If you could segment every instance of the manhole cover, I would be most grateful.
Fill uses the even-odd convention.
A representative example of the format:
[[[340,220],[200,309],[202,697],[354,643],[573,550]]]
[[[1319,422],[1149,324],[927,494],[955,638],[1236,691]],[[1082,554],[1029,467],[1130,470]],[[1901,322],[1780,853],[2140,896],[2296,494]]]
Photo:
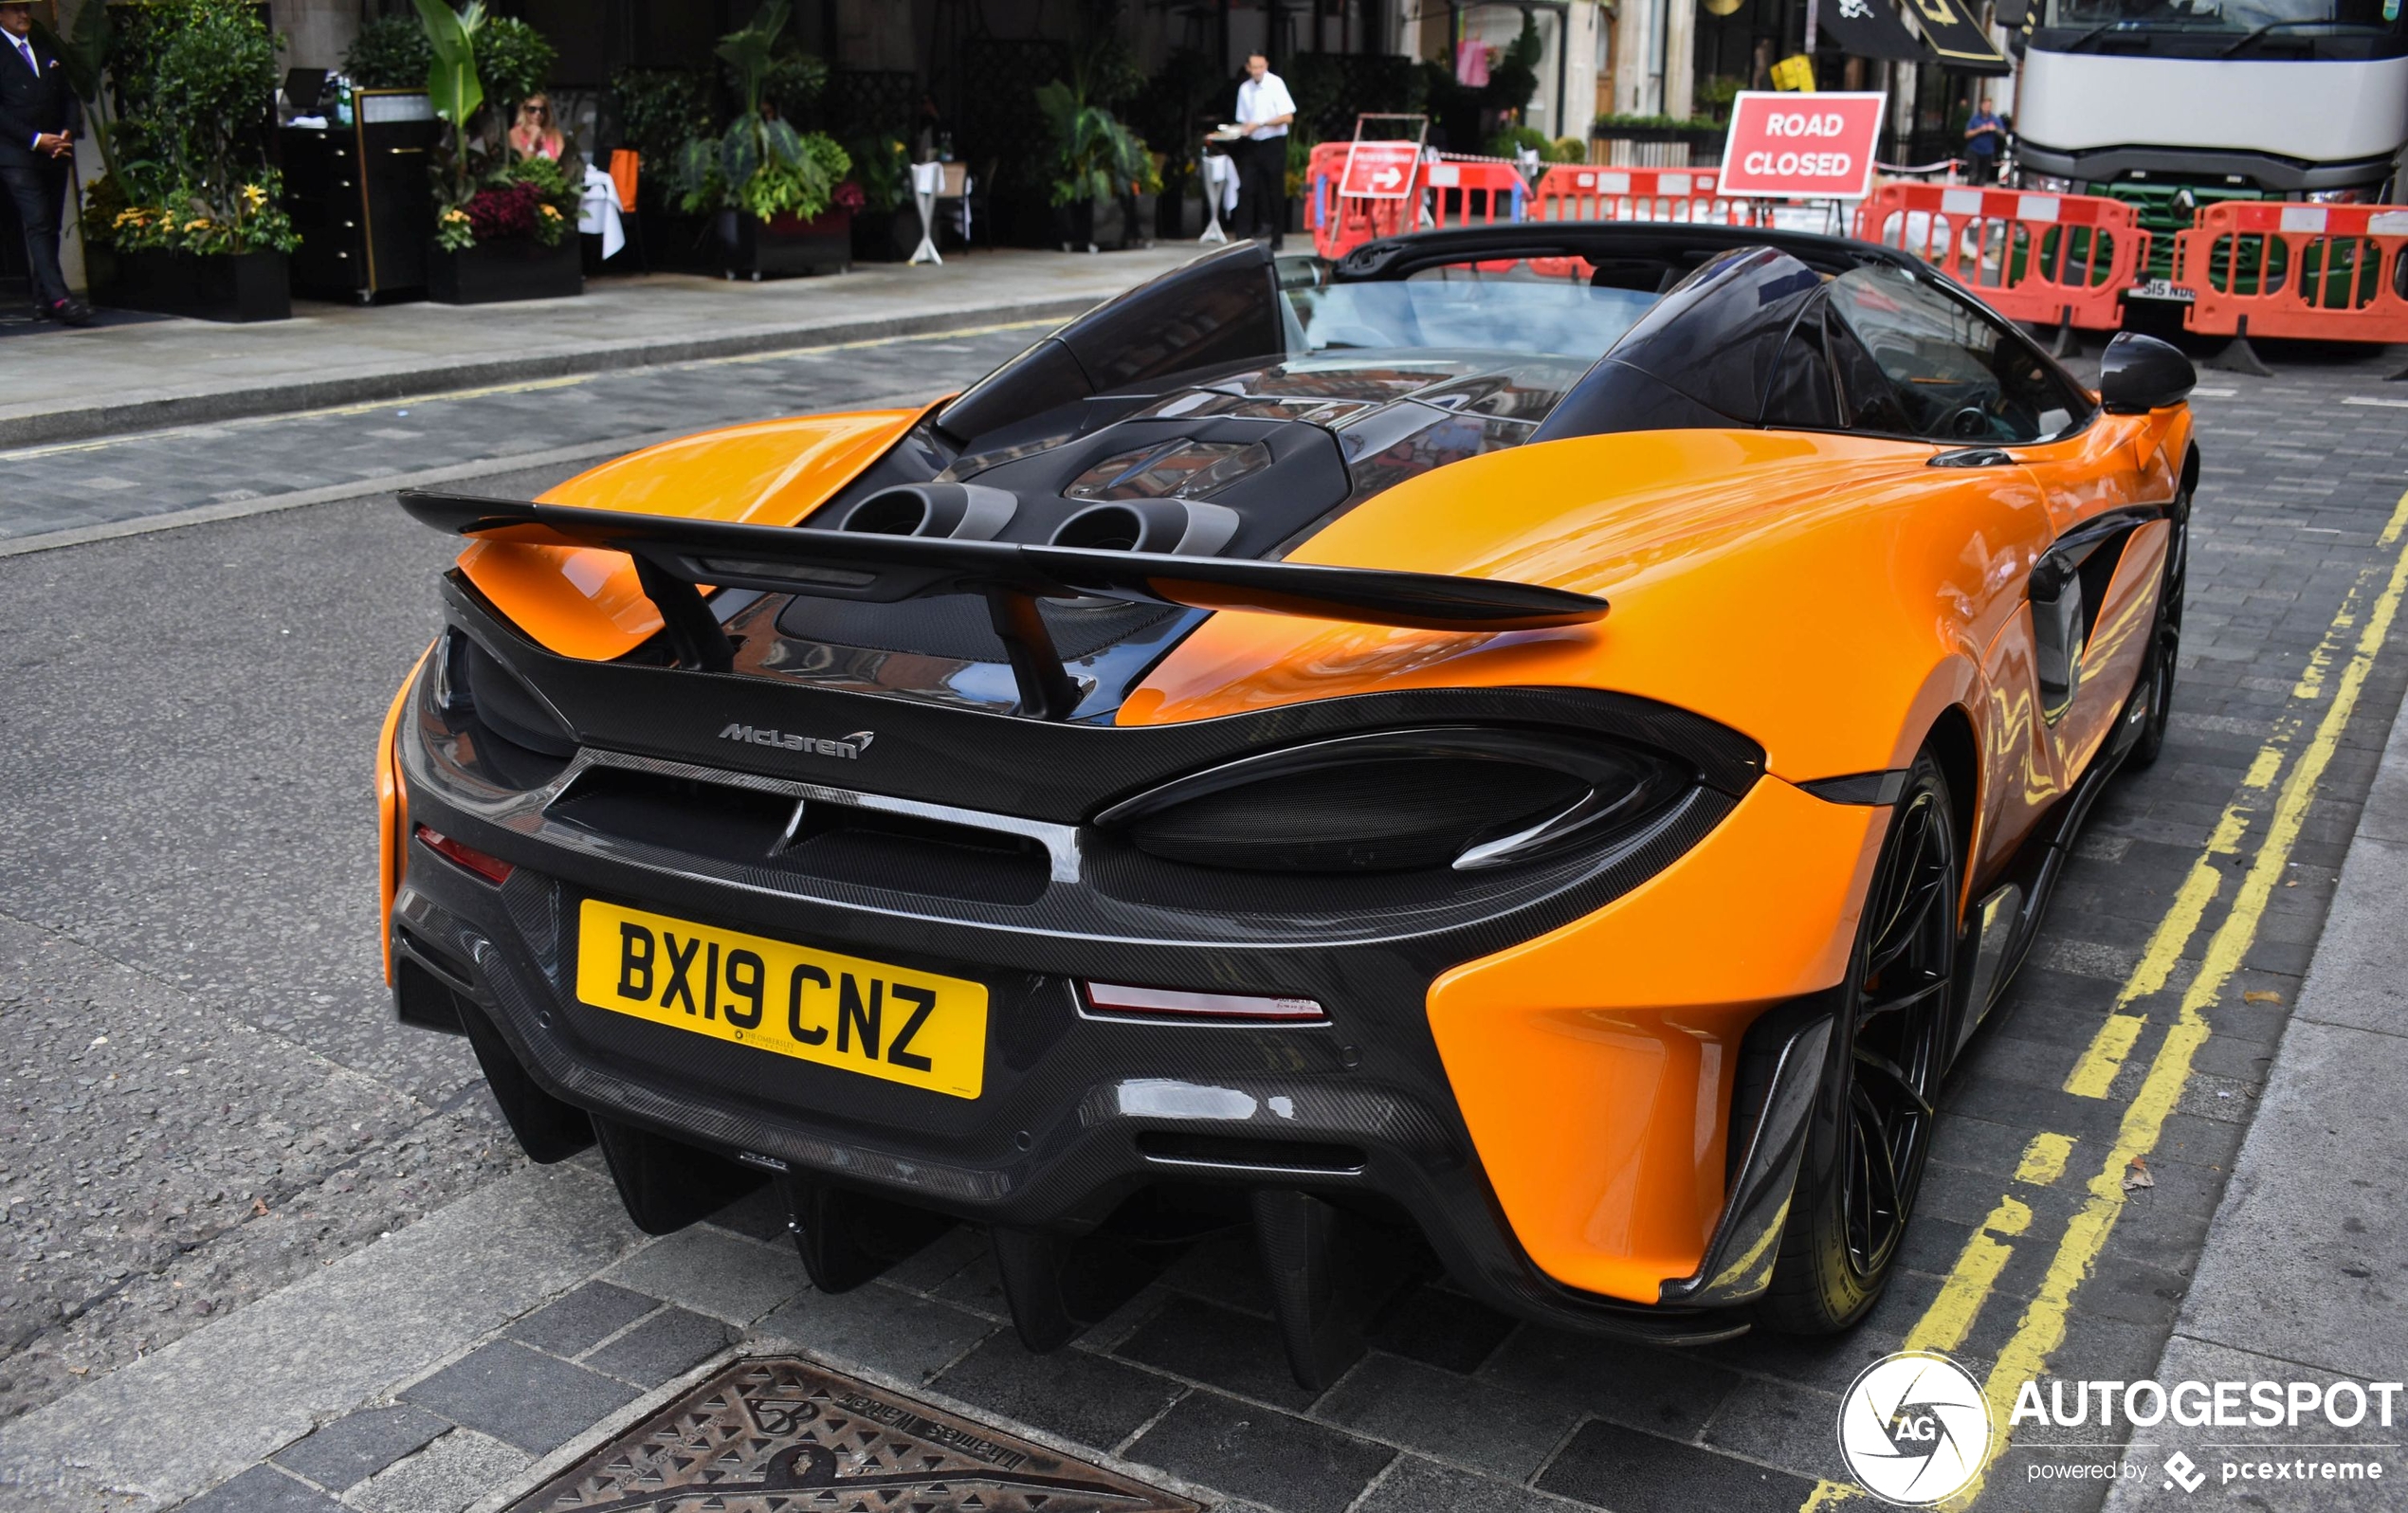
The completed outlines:
[[[1195,1513],[1198,1504],[1010,1434],[791,1357],[738,1361],[520,1504],[514,1513]]]

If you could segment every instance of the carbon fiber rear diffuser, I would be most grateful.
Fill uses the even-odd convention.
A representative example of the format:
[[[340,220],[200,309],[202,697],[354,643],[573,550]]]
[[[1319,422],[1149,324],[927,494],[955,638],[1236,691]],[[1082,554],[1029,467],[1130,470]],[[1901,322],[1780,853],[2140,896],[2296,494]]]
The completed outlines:
[[[1011,1434],[791,1357],[738,1360],[514,1507],[514,1513],[1197,1513],[1197,1504]]]

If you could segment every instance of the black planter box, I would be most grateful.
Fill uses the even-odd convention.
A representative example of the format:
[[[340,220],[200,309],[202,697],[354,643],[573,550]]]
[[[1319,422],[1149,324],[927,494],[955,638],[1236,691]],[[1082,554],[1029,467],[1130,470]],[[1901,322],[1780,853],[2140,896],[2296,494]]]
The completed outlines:
[[[228,322],[248,322],[288,319],[292,313],[287,255],[273,251],[206,255],[166,250],[101,251],[96,248],[89,266],[95,302],[106,306]]]
[[[729,279],[848,272],[852,254],[851,212],[833,208],[808,222],[787,214],[767,222],[735,210],[720,210],[717,222],[723,271]]]
[[[582,295],[584,286],[580,245],[576,236],[565,236],[557,246],[547,247],[530,238],[505,238],[479,244],[456,252],[430,247],[427,266],[429,299],[437,302],[464,305]]]
[[[853,213],[850,236],[854,262],[902,262],[907,260],[919,245],[922,229],[916,205],[908,202],[888,211],[866,210]]]

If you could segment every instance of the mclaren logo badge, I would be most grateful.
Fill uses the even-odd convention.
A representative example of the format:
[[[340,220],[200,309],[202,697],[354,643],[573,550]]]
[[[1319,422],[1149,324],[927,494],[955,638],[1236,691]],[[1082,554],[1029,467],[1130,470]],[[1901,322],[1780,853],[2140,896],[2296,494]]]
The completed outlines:
[[[825,738],[782,732],[775,728],[760,728],[739,722],[730,722],[720,733],[720,738],[844,759],[856,759],[873,744],[874,733],[867,730],[853,733],[840,738]]]

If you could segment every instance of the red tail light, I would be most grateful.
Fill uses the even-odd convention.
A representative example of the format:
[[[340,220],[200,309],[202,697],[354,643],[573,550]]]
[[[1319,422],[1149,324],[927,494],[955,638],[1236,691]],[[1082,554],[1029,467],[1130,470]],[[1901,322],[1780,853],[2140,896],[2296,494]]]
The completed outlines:
[[[507,881],[514,869],[513,864],[467,846],[421,823],[414,827],[415,838],[436,853],[498,886]]]
[[[1315,1000],[1298,997],[1228,994],[1086,982],[1083,985],[1087,1006],[1099,1013],[1137,1017],[1288,1023],[1325,1022],[1325,1013]]]

